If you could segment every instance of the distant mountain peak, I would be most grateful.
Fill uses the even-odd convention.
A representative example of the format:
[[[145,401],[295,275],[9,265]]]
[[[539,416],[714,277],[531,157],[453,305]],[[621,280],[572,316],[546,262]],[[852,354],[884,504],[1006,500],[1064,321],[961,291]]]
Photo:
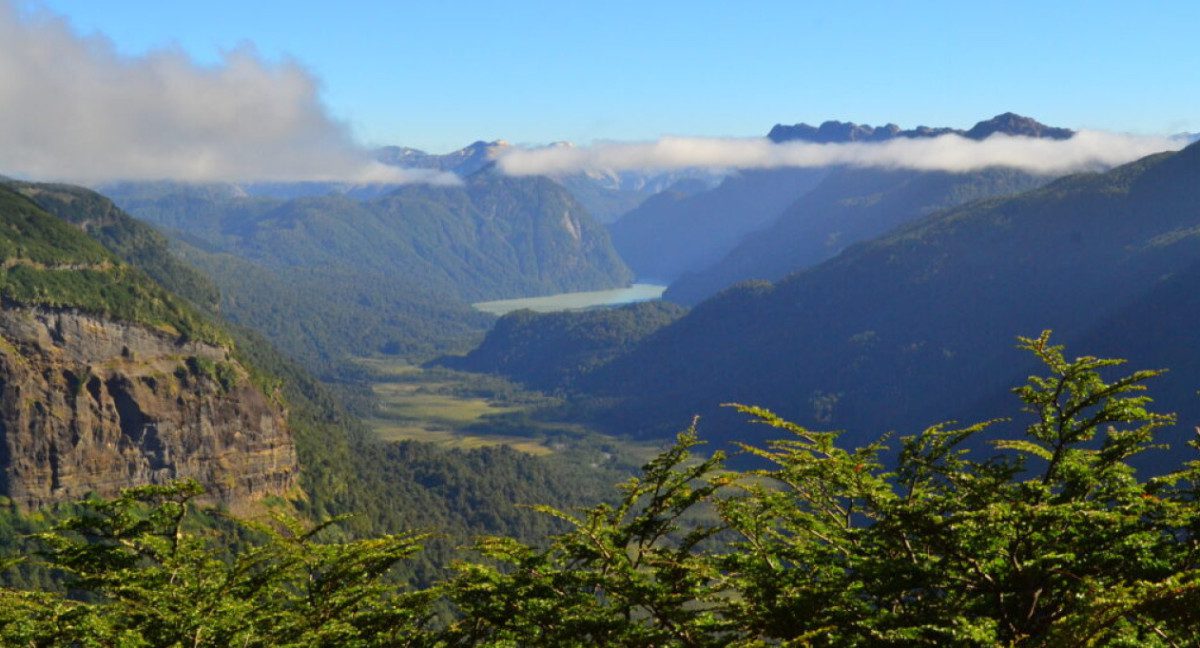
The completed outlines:
[[[895,137],[901,130],[895,123],[878,127],[862,124],[829,120],[816,127],[803,123],[787,126],[778,123],[767,136],[776,141],[801,140],[819,143],[833,143],[867,141],[881,141]]]
[[[1006,112],[989,119],[978,123],[964,134],[971,139],[981,140],[995,133],[1010,135],[1061,140],[1068,139],[1074,135],[1074,131],[1064,128],[1049,127],[1032,118],[1024,116],[1011,112]]]
[[[446,155],[460,155],[469,152],[473,153],[484,152],[490,152],[511,146],[506,140],[500,139],[489,142],[481,140],[476,141],[464,148],[456,152],[451,153]]]
[[[920,138],[935,137],[951,133],[972,139],[981,140],[995,133],[1051,139],[1068,139],[1075,133],[1071,129],[1049,127],[1031,118],[1008,112],[978,123],[967,131],[945,127],[934,127],[920,126],[906,131],[893,123],[876,127],[851,122],[827,121],[816,127],[803,123],[791,125],[777,124],[768,132],[768,138],[775,142],[804,141],[820,143],[871,142],[884,141],[899,138]]]
[[[377,160],[385,164],[408,168],[426,168],[451,172],[466,177],[490,166],[500,151],[511,145],[505,140],[499,139],[492,141],[478,140],[459,150],[444,154],[431,154],[415,148],[396,146],[388,146],[376,150],[375,155]]]

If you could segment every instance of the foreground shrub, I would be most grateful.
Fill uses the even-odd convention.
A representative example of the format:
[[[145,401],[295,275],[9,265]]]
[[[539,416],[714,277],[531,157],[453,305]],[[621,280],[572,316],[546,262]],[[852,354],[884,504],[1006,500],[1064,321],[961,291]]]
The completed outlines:
[[[741,472],[724,469],[722,453],[699,459],[691,453],[699,443],[694,428],[622,486],[617,502],[571,512],[540,508],[570,525],[540,548],[502,537],[481,538],[450,580],[412,591],[386,577],[392,566],[419,550],[421,536],[397,535],[354,541],[320,541],[330,523],[310,527],[281,516],[268,523],[213,518],[192,505],[200,489],[191,483],[132,489],[116,500],[88,502],[40,537],[43,563],[65,574],[69,594],[0,590],[0,636],[6,645],[237,646],[745,646],[772,645],[871,646],[1051,646],[1074,645],[1179,646],[1200,644],[1200,578],[1198,550],[1200,462],[1188,461],[1172,474],[1140,479],[1129,461],[1154,445],[1154,432],[1175,419],[1150,411],[1144,383],[1161,372],[1139,371],[1109,380],[1104,376],[1122,361],[1089,357],[1068,360],[1047,334],[1020,342],[1047,370],[1015,391],[1033,421],[1019,438],[998,438],[1003,421],[964,426],[938,425],[900,441],[889,456],[886,440],[850,451],[836,445],[837,434],[811,431],[756,407],[735,407],[785,436],[762,447],[742,447],[768,467]],[[984,460],[974,458],[986,440],[995,450]]]

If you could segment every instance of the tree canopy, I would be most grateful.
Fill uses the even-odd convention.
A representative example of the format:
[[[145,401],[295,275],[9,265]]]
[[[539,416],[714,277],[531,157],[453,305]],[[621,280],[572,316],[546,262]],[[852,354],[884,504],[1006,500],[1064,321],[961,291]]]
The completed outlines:
[[[1185,461],[1169,474],[1141,477],[1129,463],[1135,455],[1155,449],[1155,432],[1175,419],[1152,410],[1145,383],[1162,372],[1151,370],[1112,376],[1122,361],[1087,356],[1071,359],[1044,334],[1019,341],[1045,368],[1015,391],[1032,422],[1018,435],[989,442],[995,451],[980,459],[977,439],[987,429],[991,438],[1012,421],[935,425],[917,434],[850,449],[839,447],[837,433],[808,430],[757,407],[733,406],[783,437],[763,445],[742,447],[764,467],[745,471],[726,470],[722,452],[698,457],[695,425],[621,487],[616,501],[574,511],[538,509],[567,523],[568,530],[537,546],[506,537],[481,537],[444,581],[414,589],[386,577],[392,567],[419,551],[422,536],[403,534],[348,541],[324,532],[336,519],[313,525],[279,515],[268,521],[244,521],[195,507],[198,487],[188,483],[132,489],[115,501],[88,500],[36,538],[42,548],[35,559],[65,574],[63,592],[0,590],[0,635],[6,645],[171,646],[515,646],[1012,645],[1183,646],[1200,642],[1200,571],[1197,567],[1200,461]]]

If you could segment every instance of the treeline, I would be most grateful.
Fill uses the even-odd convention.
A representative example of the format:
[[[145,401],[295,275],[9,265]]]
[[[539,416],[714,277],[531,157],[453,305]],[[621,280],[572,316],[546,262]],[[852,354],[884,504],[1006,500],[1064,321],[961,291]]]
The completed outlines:
[[[695,457],[696,430],[681,433],[676,444],[619,487],[619,501],[574,511],[542,507],[540,512],[568,526],[542,546],[496,535],[479,539],[446,579],[422,588],[388,581],[386,573],[418,553],[424,536],[404,534],[343,541],[329,535],[336,521],[311,526],[279,515],[270,521],[210,523],[192,501],[200,491],[190,484],[138,488],[113,501],[89,501],[36,538],[41,547],[36,559],[68,575],[70,593],[0,590],[0,636],[8,645],[371,646],[731,646],[802,645],[944,646],[1182,646],[1200,642],[1200,461],[1179,462],[1176,472],[1150,478],[1137,476],[1129,460],[1155,448],[1155,431],[1175,421],[1150,409],[1144,386],[1157,370],[1110,376],[1121,361],[1084,356],[1070,361],[1047,334],[1020,342],[1045,368],[1016,391],[1029,422],[1022,435],[993,442],[995,450],[982,460],[963,448],[985,429],[1007,427],[1010,421],[990,421],[962,428],[938,424],[916,435],[848,450],[838,447],[836,434],[811,431],[755,407],[737,408],[785,438],[744,449],[769,467],[742,473],[723,468],[723,454]]]

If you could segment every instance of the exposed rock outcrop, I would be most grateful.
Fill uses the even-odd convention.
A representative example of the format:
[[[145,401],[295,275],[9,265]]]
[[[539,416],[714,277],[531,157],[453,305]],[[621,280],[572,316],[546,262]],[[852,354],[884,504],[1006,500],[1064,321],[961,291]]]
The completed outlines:
[[[1074,135],[1074,131],[1064,128],[1049,127],[1033,119],[1010,112],[1007,112],[977,123],[969,131],[945,127],[933,128],[922,126],[907,131],[894,124],[876,127],[849,122],[827,121],[816,127],[803,123],[791,125],[776,124],[768,134],[768,138],[777,143],[796,140],[819,143],[880,142],[900,138],[912,139],[937,137],[948,134],[955,134],[974,140],[982,140],[996,133],[1008,135],[1061,140],[1069,139]]]
[[[192,477],[205,485],[214,499],[236,505],[268,495],[286,493],[295,487],[298,469],[295,450],[282,407],[264,395],[250,380],[246,370],[221,347],[195,342],[178,342],[176,337],[138,325],[116,322],[70,310],[5,306],[0,309],[0,490],[26,510],[83,496],[91,492],[107,497],[128,486]]]

